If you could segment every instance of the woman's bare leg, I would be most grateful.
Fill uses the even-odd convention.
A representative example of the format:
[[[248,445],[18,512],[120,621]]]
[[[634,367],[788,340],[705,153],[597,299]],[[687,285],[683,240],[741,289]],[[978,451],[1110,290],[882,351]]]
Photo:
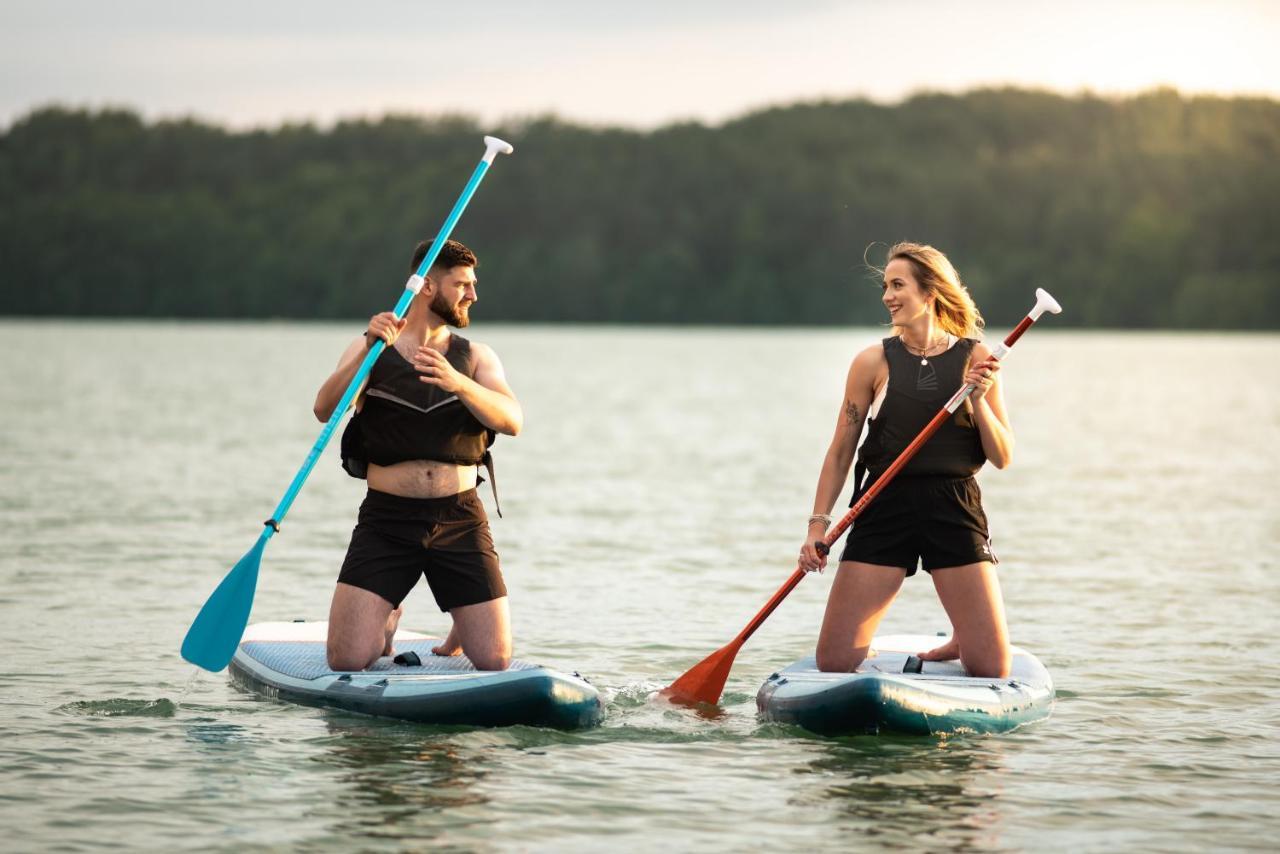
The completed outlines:
[[[853,672],[865,658],[876,629],[906,577],[904,569],[856,562],[841,562],[829,596],[816,653],[818,670],[833,672]]]
[[[953,641],[958,647],[957,652],[962,664],[971,675],[987,677],[1005,677],[1010,673],[1011,661],[1007,628],[1000,585],[993,565],[987,561],[973,564],[934,570],[931,574],[935,588],[954,629]]]

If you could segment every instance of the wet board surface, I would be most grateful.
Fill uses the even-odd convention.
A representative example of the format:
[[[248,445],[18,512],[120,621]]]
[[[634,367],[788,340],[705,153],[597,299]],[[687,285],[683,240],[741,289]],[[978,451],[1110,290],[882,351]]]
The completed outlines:
[[[518,660],[505,671],[479,671],[465,656],[441,657],[430,651],[441,639],[403,630],[396,633],[394,644],[397,654],[415,652],[421,665],[396,664],[391,657],[382,657],[365,671],[339,672],[328,667],[324,653],[328,622],[278,622],[249,625],[230,664],[229,675],[236,684],[270,698],[422,723],[492,727],[518,725],[574,729],[596,725],[603,715],[597,690],[581,676]]]
[[[1053,706],[1054,688],[1050,674],[1033,654],[1014,646],[1010,676],[998,679],[969,676],[958,662],[922,662],[920,672],[903,672],[913,654],[936,647],[943,639],[929,635],[895,635],[875,638],[872,645],[874,653],[853,673],[828,673],[817,670],[813,656],[806,657],[769,676],[756,695],[759,714],[766,720],[795,724],[822,735],[891,732],[918,734],[966,732],[1003,732],[1049,716]]]

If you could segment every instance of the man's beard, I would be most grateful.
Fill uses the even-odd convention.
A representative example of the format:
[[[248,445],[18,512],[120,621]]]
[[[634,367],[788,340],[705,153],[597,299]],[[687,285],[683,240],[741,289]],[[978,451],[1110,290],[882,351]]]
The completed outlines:
[[[457,305],[451,305],[446,302],[441,293],[437,293],[433,299],[430,307],[432,311],[444,320],[450,326],[456,328],[466,328],[469,324],[469,317],[466,309],[461,307],[461,303]]]

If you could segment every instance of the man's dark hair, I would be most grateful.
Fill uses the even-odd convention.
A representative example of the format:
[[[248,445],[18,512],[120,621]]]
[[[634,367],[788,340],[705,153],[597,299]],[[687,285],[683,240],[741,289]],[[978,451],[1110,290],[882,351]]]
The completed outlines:
[[[478,267],[478,261],[474,253],[464,245],[457,241],[451,239],[446,241],[432,267],[438,267],[448,270],[461,266]],[[421,241],[414,250],[410,271],[415,272],[422,262],[432,245],[433,241]]]

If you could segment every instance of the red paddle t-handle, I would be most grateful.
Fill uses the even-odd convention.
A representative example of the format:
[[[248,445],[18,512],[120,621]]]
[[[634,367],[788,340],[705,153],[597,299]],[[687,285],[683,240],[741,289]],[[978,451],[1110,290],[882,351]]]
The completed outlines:
[[[660,693],[675,702],[690,703],[716,703],[721,695],[737,651],[806,575],[806,571],[799,566],[759,612],[732,641],[697,664]],[[976,387],[968,383],[954,395],[889,467],[815,546],[824,555],[864,509],[901,470],[937,430],[963,403]],[[1035,307],[991,353],[998,360],[1003,359],[1014,344],[1046,311],[1055,314],[1060,313],[1061,307],[1047,291],[1037,288]]]

